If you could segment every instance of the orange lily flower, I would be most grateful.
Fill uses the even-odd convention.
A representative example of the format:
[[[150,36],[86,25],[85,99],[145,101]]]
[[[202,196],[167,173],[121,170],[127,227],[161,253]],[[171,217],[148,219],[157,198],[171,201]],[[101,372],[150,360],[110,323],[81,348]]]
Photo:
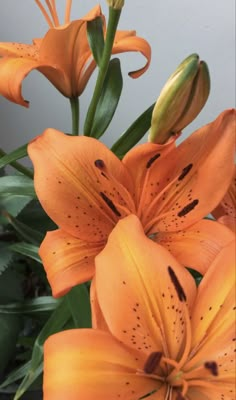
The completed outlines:
[[[55,297],[61,295],[77,284],[92,278],[94,273],[94,258],[105,246],[108,236],[119,220],[130,214],[136,214],[142,223],[146,235],[169,249],[183,265],[196,268],[203,274],[220,249],[233,240],[234,235],[228,228],[214,221],[202,220],[219,202],[229,185],[233,173],[234,141],[234,110],[228,110],[223,113],[213,122],[198,130],[176,148],[174,141],[164,145],[147,143],[130,150],[121,162],[105,145],[93,138],[83,137],[71,137],[52,129],[47,130],[28,145],[28,152],[35,169],[35,188],[39,199],[44,209],[60,228],[52,232],[48,232],[40,248],[40,254]]]
[[[101,12],[100,6],[96,6],[86,15],[81,19],[70,22],[70,14],[71,0],[67,0],[67,4],[65,16],[65,24],[60,26],[54,2],[47,1],[51,17],[48,14],[40,1],[36,0],[36,2],[40,7],[50,27],[48,31],[42,39],[35,39],[31,45],[19,43],[0,43],[0,86],[0,94],[9,100],[18,104],[28,107],[29,103],[22,97],[21,88],[23,79],[28,75],[30,71],[36,69],[42,73],[64,96],[71,98],[80,96],[84,89],[92,73],[96,67],[89,45],[87,38],[87,22],[100,17],[104,18]],[[137,71],[131,72],[130,74],[134,79],[143,74],[149,66],[151,55],[151,50],[149,45],[144,39],[137,37],[135,31],[119,31],[116,35],[112,52],[115,54],[130,51],[141,52],[147,60],[146,65]]]
[[[234,380],[235,362],[234,350],[235,330],[235,314],[233,310],[235,299],[234,245],[232,244],[222,250],[210,266],[198,288],[189,272],[183,268],[163,246],[157,245],[145,236],[140,222],[136,216],[132,215],[118,222],[110,236],[106,247],[96,258],[95,288],[98,301],[98,305],[94,307],[93,312],[99,307],[108,328],[104,330],[104,323],[99,317],[96,329],[78,329],[61,332],[52,336],[46,341],[44,349],[44,400],[76,400],[80,397],[84,400],[104,399],[115,400],[136,400],[146,397],[155,400],[192,400],[233,399],[235,390]]]
[[[235,165],[234,175],[229,187],[225,195],[219,204],[211,213],[217,220],[217,221],[226,225],[227,226],[234,232],[236,231],[236,167]]]

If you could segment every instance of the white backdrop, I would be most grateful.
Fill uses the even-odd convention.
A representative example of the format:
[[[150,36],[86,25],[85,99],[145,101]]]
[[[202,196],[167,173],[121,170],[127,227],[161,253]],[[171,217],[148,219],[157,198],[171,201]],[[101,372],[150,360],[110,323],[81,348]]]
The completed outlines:
[[[135,29],[138,35],[148,40],[152,48],[152,63],[148,71],[139,79],[133,80],[127,76],[128,72],[143,65],[145,61],[143,57],[134,53],[127,53],[121,56],[124,81],[124,89],[117,113],[107,134],[102,139],[107,145],[111,145],[139,114],[155,101],[163,85],[169,76],[181,61],[191,53],[196,52],[208,63],[211,75],[211,94],[206,106],[199,116],[190,126],[185,129],[186,134],[211,121],[223,110],[235,106],[235,0],[177,0],[126,0],[118,29]],[[69,101],[60,95],[54,87],[38,72],[34,70],[25,80],[23,86],[23,93],[25,98],[30,101],[30,108],[27,109],[9,102],[5,99],[0,97],[0,146],[9,151],[25,143],[48,127],[53,127],[65,131],[69,131],[71,125]],[[30,43],[32,38],[43,36],[47,26],[34,0],[1,0],[0,23],[0,41],[14,41]],[[94,0],[73,0],[72,18],[77,19],[81,17],[97,4]],[[83,121],[91,95],[96,72],[81,98],[81,120]],[[63,14],[64,9],[64,0],[57,0],[59,13]],[[104,14],[107,15],[107,5],[105,0],[100,1]]]

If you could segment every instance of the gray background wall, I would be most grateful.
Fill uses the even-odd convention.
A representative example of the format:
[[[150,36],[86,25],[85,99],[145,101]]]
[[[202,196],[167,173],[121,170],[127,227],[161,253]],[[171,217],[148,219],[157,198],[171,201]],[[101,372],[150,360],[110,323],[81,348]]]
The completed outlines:
[[[123,94],[116,114],[108,133],[104,136],[103,141],[110,146],[114,141],[132,122],[143,111],[155,101],[163,85],[169,76],[180,62],[191,53],[196,52],[208,63],[211,74],[212,87],[210,97],[204,109],[195,121],[185,130],[186,134],[214,119],[222,110],[235,106],[235,0],[229,0],[157,0],[126,0],[118,29],[136,29],[138,35],[147,39],[152,46],[152,60],[151,67],[141,78],[134,80],[128,77],[127,73],[144,63],[142,56],[134,53],[128,53],[121,55],[124,84]],[[67,99],[61,96],[51,84],[39,73],[34,71],[25,80],[23,86],[23,95],[31,102],[29,110],[14,104],[0,97],[0,146],[9,151],[25,143],[48,127],[53,127],[67,132],[71,127],[69,103]],[[31,38],[43,36],[47,28],[47,25],[33,0],[1,0],[0,19],[0,41],[15,41],[27,43],[31,43]],[[73,0],[72,19],[80,18],[96,4],[96,0]],[[81,98],[81,120],[83,121],[91,95],[96,72]],[[64,9],[64,0],[57,0],[59,12],[62,16]],[[104,14],[107,15],[107,5],[105,0],[100,1]]]

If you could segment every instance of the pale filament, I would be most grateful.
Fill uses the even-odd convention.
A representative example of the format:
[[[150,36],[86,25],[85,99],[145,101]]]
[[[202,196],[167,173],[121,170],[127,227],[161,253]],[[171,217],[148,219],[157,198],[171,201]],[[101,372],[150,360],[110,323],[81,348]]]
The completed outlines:
[[[35,0],[36,3],[40,9],[44,17],[50,28],[51,28],[55,25],[53,25],[53,21],[50,18],[50,17],[40,1],[41,0]]]
[[[41,0],[35,0],[36,3],[40,9],[44,17],[50,28],[60,26],[60,24],[56,8],[55,0],[45,0],[46,4],[48,8],[49,12],[46,9],[43,5]]]
[[[71,12],[72,0],[67,0],[66,4],[66,8],[65,13],[64,23],[67,24],[70,22],[70,16]]]

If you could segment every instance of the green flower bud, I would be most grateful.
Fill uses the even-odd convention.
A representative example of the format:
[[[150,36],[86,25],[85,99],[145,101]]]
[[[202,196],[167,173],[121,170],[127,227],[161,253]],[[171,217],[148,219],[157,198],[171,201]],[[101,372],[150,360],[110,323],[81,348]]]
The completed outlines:
[[[114,9],[120,10],[124,5],[125,0],[107,0],[107,2],[108,6]]]
[[[162,90],[153,110],[150,133],[149,134],[149,141],[152,142],[161,144],[166,143],[171,136],[178,133],[195,119],[205,104],[207,100],[210,90],[210,77],[207,65],[204,61],[199,61],[199,56],[196,54],[192,54],[184,60],[170,77]]]

